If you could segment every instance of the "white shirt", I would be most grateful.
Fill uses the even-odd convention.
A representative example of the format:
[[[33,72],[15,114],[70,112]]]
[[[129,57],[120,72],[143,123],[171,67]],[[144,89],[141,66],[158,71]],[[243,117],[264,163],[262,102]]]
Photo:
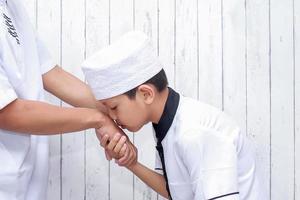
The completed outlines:
[[[180,96],[179,104],[175,115],[173,121],[162,141],[166,170],[171,196],[173,200],[205,200],[209,199],[232,200],[263,200],[267,199],[265,191],[260,184],[258,175],[256,170],[255,155],[253,145],[244,135],[240,133],[240,129],[232,119],[222,112],[213,107],[190,98]],[[156,165],[156,169],[162,169],[161,160],[157,153]],[[166,117],[167,113],[174,108],[164,111]],[[169,120],[170,116],[164,118]],[[160,120],[159,124],[163,123]]]
[[[0,0],[0,110],[2,109],[17,98],[31,100],[44,101],[42,78],[42,74],[48,71],[54,66],[46,49],[36,35],[29,20],[21,1],[17,0]],[[45,136],[33,136],[33,135],[7,131],[0,129],[0,200],[41,200],[46,199],[46,193],[48,177],[48,138]]]

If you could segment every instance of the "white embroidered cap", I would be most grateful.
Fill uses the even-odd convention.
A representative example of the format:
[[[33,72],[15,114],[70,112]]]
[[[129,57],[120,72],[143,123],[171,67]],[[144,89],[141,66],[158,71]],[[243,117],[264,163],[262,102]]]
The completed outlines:
[[[149,37],[143,33],[138,31],[133,31],[126,34],[109,46],[97,52],[90,57],[86,59],[82,65],[82,69],[85,75],[86,79],[92,90],[97,100],[101,100],[106,99],[123,94],[128,91],[142,84],[154,76],[163,69],[158,57]]]

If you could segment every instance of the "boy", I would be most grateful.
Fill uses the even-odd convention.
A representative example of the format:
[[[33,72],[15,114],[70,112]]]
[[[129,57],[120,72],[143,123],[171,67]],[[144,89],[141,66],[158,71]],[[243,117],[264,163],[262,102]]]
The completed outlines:
[[[168,83],[164,70],[156,55],[149,38],[141,32],[130,32],[107,48],[102,50],[86,60],[82,66],[87,80],[97,100],[101,101],[108,109],[109,116],[122,128],[134,132],[138,131],[142,126],[149,122],[153,123],[157,145],[157,169],[163,170],[163,176],[145,167],[138,162],[127,167],[143,181],[164,197],[175,200],[230,199],[264,200],[263,192],[258,180],[253,147],[246,137],[240,133],[238,126],[226,114],[211,106],[186,97],[182,96],[172,89],[167,87]],[[109,142],[105,130],[100,129],[99,134],[103,136],[101,143],[111,153],[119,153],[122,142],[115,140]]]

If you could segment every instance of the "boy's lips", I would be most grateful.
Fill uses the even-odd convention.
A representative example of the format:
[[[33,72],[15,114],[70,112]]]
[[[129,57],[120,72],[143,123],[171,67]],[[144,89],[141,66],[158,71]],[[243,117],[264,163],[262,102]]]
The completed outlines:
[[[122,125],[119,126],[123,129],[126,129],[126,126]]]
[[[116,120],[116,124],[123,129],[127,126],[123,125],[117,121]]]

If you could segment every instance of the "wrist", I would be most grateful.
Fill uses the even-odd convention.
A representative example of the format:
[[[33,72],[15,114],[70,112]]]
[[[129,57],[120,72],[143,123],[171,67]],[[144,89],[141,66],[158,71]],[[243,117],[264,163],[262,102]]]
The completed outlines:
[[[95,109],[91,109],[92,111],[92,113],[90,113],[88,118],[87,119],[87,123],[89,127],[89,128],[93,128],[97,129],[101,127],[101,126],[106,123],[104,122],[107,120],[107,116],[101,112]]]
[[[126,166],[127,169],[133,172],[136,171],[136,170],[139,166],[139,162],[134,162],[136,163],[129,165],[131,166]]]

